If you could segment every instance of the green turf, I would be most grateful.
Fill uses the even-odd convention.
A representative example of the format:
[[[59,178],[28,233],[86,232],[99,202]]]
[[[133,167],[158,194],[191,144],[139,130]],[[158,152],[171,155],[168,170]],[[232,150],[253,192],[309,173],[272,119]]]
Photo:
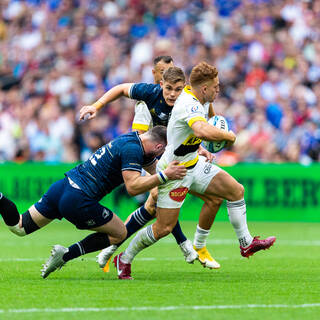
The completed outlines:
[[[52,274],[45,280],[40,277],[41,265],[49,255],[51,245],[58,243],[66,246],[84,237],[89,232],[77,230],[68,223],[53,223],[37,233],[24,238],[19,238],[8,232],[1,221],[0,232],[0,319],[127,319],[265,319],[320,319],[320,271],[319,267],[320,255],[320,223],[250,223],[251,232],[263,236],[276,235],[278,239],[272,250],[258,253],[248,260],[240,257],[238,246],[230,223],[219,222],[215,224],[208,246],[222,266],[220,270],[210,270],[202,268],[199,264],[189,265],[184,262],[182,255],[171,236],[138,255],[133,265],[134,281],[123,281],[117,280],[115,268],[108,275],[99,270],[92,254],[68,263],[63,269]],[[181,224],[187,235],[191,238],[194,232],[195,222],[185,222]],[[81,311],[61,312],[62,308],[97,308],[91,311]],[[193,306],[208,306],[208,309],[194,309]],[[302,304],[318,304],[301,308]],[[16,261],[20,258],[30,261]],[[246,305],[259,305],[250,308]],[[123,308],[122,312],[115,308]]]

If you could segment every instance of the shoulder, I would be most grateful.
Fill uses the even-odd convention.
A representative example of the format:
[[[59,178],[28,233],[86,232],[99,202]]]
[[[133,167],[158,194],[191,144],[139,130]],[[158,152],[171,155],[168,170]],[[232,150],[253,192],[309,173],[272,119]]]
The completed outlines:
[[[162,91],[161,86],[158,84],[139,83],[136,83],[132,85],[130,89],[130,95],[131,97],[135,95],[136,94],[156,94]]]
[[[200,104],[199,100],[192,95],[185,92],[182,92],[178,99],[177,100],[175,106],[176,106],[182,111],[188,113],[186,114],[201,113],[205,113],[205,109],[201,103]]]

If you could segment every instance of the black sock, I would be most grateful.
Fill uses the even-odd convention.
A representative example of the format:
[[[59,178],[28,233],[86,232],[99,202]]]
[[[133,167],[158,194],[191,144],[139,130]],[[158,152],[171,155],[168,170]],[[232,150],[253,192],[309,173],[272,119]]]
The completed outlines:
[[[173,227],[172,233],[176,240],[177,244],[181,244],[183,242],[187,240],[187,239],[181,229],[181,227],[179,221],[177,221],[177,223],[174,228]]]
[[[127,232],[127,236],[125,240],[118,245],[122,243],[138,230],[145,225],[151,220],[154,218],[150,215],[143,205],[135,211],[133,213],[129,221],[127,222],[126,226]]]
[[[109,246],[110,245],[110,241],[108,235],[103,233],[97,233],[99,232],[91,234],[82,240],[72,245],[68,248],[68,252],[66,252],[63,256],[63,260],[66,262],[70,260],[74,259],[82,255],[100,250],[105,248]]]
[[[0,212],[6,225],[10,226],[14,226],[18,224],[20,219],[20,216],[16,206],[12,201],[8,199],[1,193],[0,194]]]

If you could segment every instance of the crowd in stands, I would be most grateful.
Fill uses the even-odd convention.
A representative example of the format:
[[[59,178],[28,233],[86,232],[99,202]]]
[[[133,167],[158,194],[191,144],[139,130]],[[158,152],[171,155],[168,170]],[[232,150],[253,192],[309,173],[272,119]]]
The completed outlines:
[[[130,130],[134,112],[134,100],[122,99],[105,107],[96,119],[79,123],[78,114],[81,107],[92,103],[114,85],[125,82],[152,82],[152,59],[158,55],[171,55],[176,65],[181,67],[188,73],[195,64],[203,60],[218,67],[221,87],[219,96],[214,104],[215,112],[226,117],[232,130],[237,134],[237,141],[231,150],[221,152],[218,156],[218,161],[231,164],[237,162],[298,162],[306,164],[320,161],[320,0],[299,0],[154,0],[150,1],[136,0],[0,0],[0,161],[22,161],[73,162],[87,159],[90,153],[107,141]]]

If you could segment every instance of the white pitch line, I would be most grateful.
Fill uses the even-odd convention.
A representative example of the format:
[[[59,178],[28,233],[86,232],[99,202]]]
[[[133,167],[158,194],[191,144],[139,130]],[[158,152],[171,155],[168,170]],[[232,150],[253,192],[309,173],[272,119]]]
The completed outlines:
[[[247,308],[256,309],[277,309],[281,308],[286,309],[311,308],[316,308],[320,307],[320,303],[312,303],[308,304],[291,305],[283,304],[258,304],[236,305],[221,305],[187,306],[177,306],[155,307],[141,306],[143,307],[121,307],[99,308],[59,308],[55,309],[53,308],[49,308],[13,309],[0,309],[0,313],[4,314],[5,313],[65,313],[88,312],[109,312],[113,311],[117,312],[122,311],[122,312],[139,311],[164,311],[187,310],[203,310],[236,309],[249,309]]]
[[[29,262],[40,261],[44,261],[49,258],[48,257],[46,258],[0,258],[0,262],[13,262],[11,261],[20,262]],[[134,260],[139,261],[183,261],[183,257],[179,258],[163,258],[159,259],[151,257],[148,257],[144,258],[137,258]],[[81,259],[91,261],[96,261],[96,258],[88,258],[82,257],[84,258],[79,258]],[[219,257],[218,260],[227,260],[230,258],[226,257]]]

